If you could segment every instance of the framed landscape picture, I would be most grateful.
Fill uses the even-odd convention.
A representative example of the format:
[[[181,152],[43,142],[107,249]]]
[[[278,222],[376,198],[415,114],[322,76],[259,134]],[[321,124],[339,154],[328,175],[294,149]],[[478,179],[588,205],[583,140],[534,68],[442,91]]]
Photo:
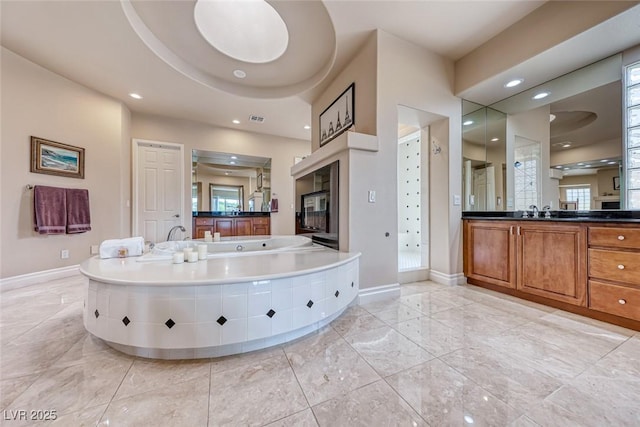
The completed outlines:
[[[84,179],[84,159],[85,149],[37,137],[31,136],[31,172]]]

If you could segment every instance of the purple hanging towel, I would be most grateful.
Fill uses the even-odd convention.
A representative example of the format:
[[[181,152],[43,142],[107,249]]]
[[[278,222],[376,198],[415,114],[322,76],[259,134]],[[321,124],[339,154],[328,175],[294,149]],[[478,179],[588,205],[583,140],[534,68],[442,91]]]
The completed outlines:
[[[91,230],[90,210],[89,199],[89,194],[87,189],[66,189],[66,233],[69,234],[82,233]]]
[[[44,186],[34,186],[34,216],[35,230],[40,234],[64,234],[66,230],[67,215],[66,208],[66,200],[65,189],[61,188]]]

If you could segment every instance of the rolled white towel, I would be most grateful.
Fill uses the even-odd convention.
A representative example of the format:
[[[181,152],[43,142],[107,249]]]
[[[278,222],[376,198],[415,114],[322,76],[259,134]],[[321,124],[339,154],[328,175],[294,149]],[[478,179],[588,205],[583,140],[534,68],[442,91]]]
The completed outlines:
[[[99,248],[100,258],[113,258],[118,257],[139,256],[143,254],[144,248],[144,241],[143,237],[132,237],[130,238],[106,240],[101,243]]]

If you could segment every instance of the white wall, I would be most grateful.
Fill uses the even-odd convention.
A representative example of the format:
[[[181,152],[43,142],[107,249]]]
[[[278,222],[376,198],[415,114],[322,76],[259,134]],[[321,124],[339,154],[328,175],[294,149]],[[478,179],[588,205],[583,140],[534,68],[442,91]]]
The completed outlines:
[[[310,153],[310,142],[307,141],[216,127],[196,122],[151,115],[134,113],[132,117],[131,137],[136,138],[183,144],[185,151],[185,194],[191,194],[191,150],[195,149],[264,157],[272,159],[271,168],[271,195],[279,199],[279,212],[271,213],[271,234],[295,234],[294,197],[294,182],[290,174],[290,168],[294,163],[294,158],[306,156]],[[185,210],[191,213],[191,199],[187,196]],[[190,234],[191,222],[183,225],[189,228],[188,234]]]
[[[79,264],[90,255],[90,245],[97,245],[105,239],[129,236],[131,223],[127,202],[130,198],[130,138],[129,131],[130,113],[122,103],[86,88],[49,71],[2,47],[1,142],[1,192],[2,196],[0,276],[4,278]],[[42,236],[33,231],[33,192],[25,189],[26,184],[89,189],[92,230],[83,234]],[[30,139],[31,135],[63,143],[85,148],[85,180],[33,173],[29,172],[30,152]],[[59,255],[62,249],[69,249],[70,258],[62,260]]]
[[[461,194],[462,187],[461,152],[461,100],[453,95],[453,63],[425,49],[382,31],[378,31],[378,102],[377,125],[380,150],[375,167],[375,180],[378,190],[377,222],[384,225],[383,230],[395,230],[397,221],[397,173],[395,162],[388,160],[397,158],[397,106],[402,105],[431,113],[442,118],[430,124],[431,142],[435,142],[443,149],[438,155],[430,154],[430,203],[431,271],[447,276],[462,272],[461,245],[461,206],[452,206],[453,194]],[[391,252],[389,248],[397,248],[397,238],[385,243],[383,237],[375,235],[377,243],[374,247],[383,246],[378,253],[380,264],[385,264],[384,269],[391,269],[390,259],[397,259],[397,254]],[[393,268],[397,269],[397,262]]]

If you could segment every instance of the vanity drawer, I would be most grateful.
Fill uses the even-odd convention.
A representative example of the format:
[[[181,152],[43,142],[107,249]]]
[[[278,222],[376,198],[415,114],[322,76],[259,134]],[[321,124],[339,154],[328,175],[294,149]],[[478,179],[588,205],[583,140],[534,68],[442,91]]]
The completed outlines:
[[[640,289],[636,289],[622,286],[607,284],[595,281],[589,281],[589,308],[619,316],[640,321]]]
[[[205,225],[213,225],[214,221],[214,219],[212,218],[195,218],[195,224],[196,226]]]
[[[593,249],[589,249],[589,276],[608,280],[640,285],[640,252],[630,252],[609,250]]]
[[[253,218],[253,222],[254,226],[256,224],[264,225],[269,223],[269,218],[267,217],[255,217]]]
[[[620,248],[640,249],[640,228],[606,227],[589,227],[589,245],[598,246],[606,246]]]

